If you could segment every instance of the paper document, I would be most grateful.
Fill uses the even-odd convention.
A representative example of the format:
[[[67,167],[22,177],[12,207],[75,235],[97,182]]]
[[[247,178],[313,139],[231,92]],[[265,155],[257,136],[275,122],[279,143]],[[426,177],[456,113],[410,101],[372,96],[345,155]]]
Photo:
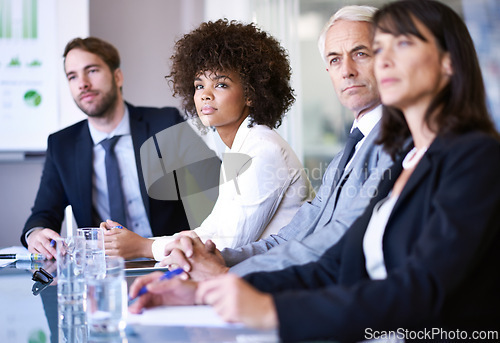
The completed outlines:
[[[28,253],[28,251],[25,247],[21,246],[13,246],[9,247],[0,249],[0,254],[17,254],[17,253],[21,254]]]
[[[243,327],[243,324],[235,324],[227,323],[221,319],[211,306],[198,305],[200,306],[163,306],[145,310],[142,314],[134,314],[128,313],[127,324],[153,325],[156,326],[186,326],[209,327]]]

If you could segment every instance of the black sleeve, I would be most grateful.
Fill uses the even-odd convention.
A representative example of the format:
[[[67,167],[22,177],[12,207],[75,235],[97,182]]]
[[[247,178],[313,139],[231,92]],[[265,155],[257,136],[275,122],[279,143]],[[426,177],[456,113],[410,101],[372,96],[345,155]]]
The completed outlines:
[[[62,222],[64,218],[64,210],[69,203],[66,195],[64,189],[60,175],[53,158],[54,150],[54,143],[52,137],[49,135],[47,152],[39,188],[32,209],[31,214],[27,220],[20,239],[22,244],[27,248],[27,243],[25,239],[26,232],[35,227],[51,228],[60,234]]]

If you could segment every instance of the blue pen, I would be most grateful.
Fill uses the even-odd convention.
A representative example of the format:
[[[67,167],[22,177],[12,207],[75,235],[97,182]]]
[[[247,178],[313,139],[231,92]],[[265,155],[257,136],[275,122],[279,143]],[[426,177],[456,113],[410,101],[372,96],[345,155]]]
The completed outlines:
[[[53,239],[51,239],[50,246],[53,247],[56,245],[56,241]]]
[[[112,227],[112,229],[116,228],[121,229],[123,229],[123,226],[119,225],[117,226]]]
[[[159,281],[163,280],[167,280],[172,278],[177,275],[178,275],[185,271],[184,270],[180,268],[170,271],[170,270],[165,272],[159,279]],[[132,299],[129,298],[129,304],[130,306],[132,303],[130,301],[133,301],[137,299],[141,296],[147,293],[148,291],[145,285],[139,291],[136,297]]]

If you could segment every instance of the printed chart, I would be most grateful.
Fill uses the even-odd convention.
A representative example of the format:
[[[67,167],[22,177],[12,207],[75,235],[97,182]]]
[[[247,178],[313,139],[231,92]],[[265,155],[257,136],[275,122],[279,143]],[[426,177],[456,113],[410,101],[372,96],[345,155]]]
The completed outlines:
[[[60,55],[56,50],[56,0],[0,0],[0,151],[43,151],[46,147],[47,135],[56,130],[59,118],[58,109],[57,75],[62,67]]]

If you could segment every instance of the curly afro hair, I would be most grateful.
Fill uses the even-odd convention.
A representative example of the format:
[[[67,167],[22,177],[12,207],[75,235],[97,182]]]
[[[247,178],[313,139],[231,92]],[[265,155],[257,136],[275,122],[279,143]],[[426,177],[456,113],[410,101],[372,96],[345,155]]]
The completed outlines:
[[[291,71],[287,53],[277,40],[265,32],[259,29],[253,24],[245,24],[225,19],[221,19],[214,22],[209,21],[201,24],[198,28],[185,35],[176,42],[171,60],[172,64],[170,74],[166,76],[173,89],[174,96],[180,96],[183,100],[183,106],[189,116],[196,117],[196,109],[193,97],[195,91],[193,83],[197,76],[205,72],[235,72],[240,76],[245,96],[250,104],[250,125],[258,124],[276,128],[280,126],[283,117],[295,100],[294,91],[290,85]]]

